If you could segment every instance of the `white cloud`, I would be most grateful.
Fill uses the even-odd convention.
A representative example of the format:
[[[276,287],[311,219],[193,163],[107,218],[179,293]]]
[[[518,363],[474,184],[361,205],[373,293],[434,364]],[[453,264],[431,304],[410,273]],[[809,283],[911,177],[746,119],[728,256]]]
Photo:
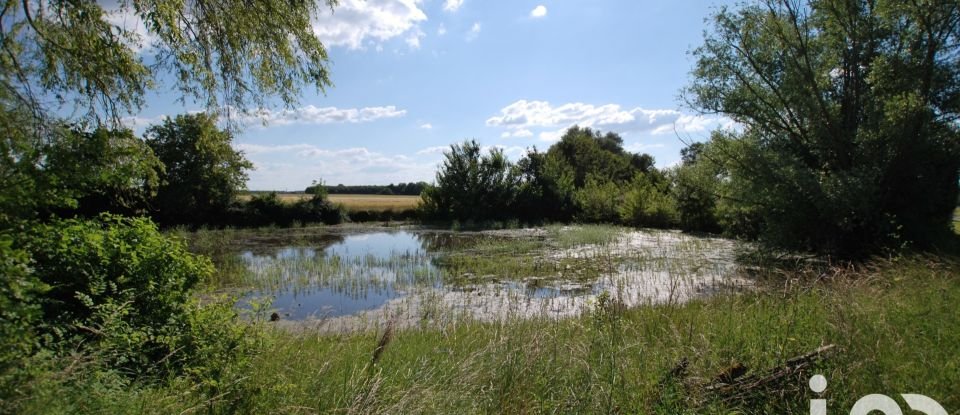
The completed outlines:
[[[641,153],[646,152],[652,149],[666,148],[666,144],[660,143],[646,144],[637,142],[624,146],[624,149],[630,152],[635,153]]]
[[[326,46],[342,46],[352,49],[359,49],[370,43],[376,45],[387,40],[407,34],[406,41],[413,47],[418,47],[420,36],[416,34],[420,32],[419,25],[427,20],[427,16],[419,7],[420,0],[341,0],[332,13],[322,12],[313,23],[314,31]]]
[[[137,131],[144,129],[149,126],[161,123],[166,118],[165,114],[152,117],[136,116],[122,117],[120,123],[125,127]]]
[[[433,147],[428,147],[421,150],[415,154],[422,155],[441,154],[446,151],[450,150],[450,146],[431,146]]]
[[[469,41],[475,40],[479,35],[482,29],[482,27],[480,22],[476,22],[470,27],[472,28],[468,31],[466,39]]]
[[[543,5],[538,5],[530,12],[530,16],[533,18],[541,18],[546,16],[547,14],[547,8]]]
[[[432,180],[437,166],[437,160],[433,158],[424,158],[416,159],[407,155],[378,153],[363,147],[336,149],[323,148],[312,144],[275,145],[237,144],[236,148],[243,151],[256,167],[250,174],[249,188],[256,190],[302,190],[313,180],[321,178],[328,184],[381,184]]]
[[[237,150],[243,151],[247,155],[254,155],[269,154],[308,151],[316,147],[308,144],[278,145],[272,146],[245,143],[241,143],[234,146]]]
[[[444,36],[447,32],[447,30],[444,24],[440,24],[440,25],[437,30],[437,35],[440,36]]]
[[[420,49],[420,40],[427,35],[423,31],[417,28],[409,34],[405,40],[408,45],[411,49]]]
[[[433,128],[432,124],[428,123],[424,123],[419,126],[420,129],[430,130]]]
[[[369,122],[381,119],[401,117],[405,115],[407,111],[399,109],[394,106],[388,106],[357,108],[318,107],[308,105],[300,108],[274,111],[267,109],[244,117],[244,121],[251,122],[264,122],[268,124],[286,125],[293,124],[320,124],[343,123],[360,123]]]
[[[454,12],[458,10],[463,4],[465,0],[447,0],[444,2],[443,9],[446,11],[450,12]]]
[[[520,129],[510,131],[506,131],[501,134],[501,138],[520,138],[531,137],[534,135],[532,131],[522,128]]]
[[[634,108],[627,110],[616,104],[596,106],[582,103],[571,103],[555,106],[545,101],[531,101],[521,100],[504,107],[499,115],[490,118],[485,122],[488,126],[505,128],[513,136],[537,128],[561,129],[554,131],[546,131],[539,134],[540,139],[546,141],[556,141],[564,130],[574,125],[611,130],[622,133],[631,132],[641,132],[656,135],[678,132],[702,132],[728,124],[728,119],[716,117],[707,117],[685,114],[675,110]]]

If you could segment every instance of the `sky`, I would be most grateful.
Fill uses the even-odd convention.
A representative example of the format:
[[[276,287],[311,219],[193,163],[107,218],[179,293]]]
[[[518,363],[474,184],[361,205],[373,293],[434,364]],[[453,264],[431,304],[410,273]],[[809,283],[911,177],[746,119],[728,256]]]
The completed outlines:
[[[682,104],[679,91],[687,84],[694,61],[689,52],[701,43],[707,17],[723,0],[678,0],[668,1],[604,0],[585,1],[565,0],[341,0],[338,8],[317,18],[313,28],[329,51],[332,86],[323,94],[306,90],[295,109],[270,109],[261,120],[247,123],[235,139],[235,147],[255,164],[247,187],[252,190],[301,190],[317,179],[331,185],[382,184],[434,180],[436,169],[449,145],[473,138],[486,147],[500,147],[515,161],[531,148],[546,149],[570,126],[579,125],[622,134],[626,150],[654,155],[658,168],[675,165],[684,142],[705,139],[710,131],[728,124],[727,119],[699,115]],[[160,91],[147,97],[147,106],[132,122],[138,130],[167,116],[199,109],[176,102],[171,94]]]

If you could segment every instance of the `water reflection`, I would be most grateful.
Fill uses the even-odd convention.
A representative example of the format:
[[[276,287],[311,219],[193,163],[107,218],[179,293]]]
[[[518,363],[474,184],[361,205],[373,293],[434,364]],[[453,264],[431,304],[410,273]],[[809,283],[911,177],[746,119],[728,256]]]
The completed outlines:
[[[559,262],[571,258],[579,261],[588,270],[591,261],[616,259],[618,265],[603,274],[592,273],[590,278],[565,279],[515,276],[503,281],[494,279],[464,280],[444,269],[437,257],[446,252],[463,252],[482,238],[503,238],[480,233],[419,230],[371,231],[348,234],[300,235],[296,238],[262,238],[248,244],[236,254],[245,264],[255,286],[238,304],[249,309],[254,302],[271,300],[271,307],[287,321],[322,319],[326,321],[342,320],[347,325],[359,318],[373,320],[400,317],[410,322],[454,312],[473,318],[490,319],[538,314],[573,315],[588,306],[593,298],[605,291],[627,305],[654,302],[681,301],[715,291],[726,284],[733,264],[732,242],[718,239],[697,238],[670,232],[628,232],[611,246],[581,246],[565,250],[549,250],[547,243],[531,257],[531,261]],[[580,270],[567,267],[559,275],[580,275]],[[543,243],[543,236],[539,234],[532,239]]]

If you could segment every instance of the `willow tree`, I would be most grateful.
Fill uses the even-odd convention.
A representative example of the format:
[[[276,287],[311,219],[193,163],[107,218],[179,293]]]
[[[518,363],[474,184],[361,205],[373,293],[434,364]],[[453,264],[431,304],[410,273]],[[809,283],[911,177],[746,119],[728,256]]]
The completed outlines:
[[[851,255],[865,254],[881,246],[929,242],[936,233],[947,230],[957,196],[960,138],[960,5],[954,0],[763,0],[734,9],[722,8],[714,15],[703,45],[693,51],[697,62],[685,95],[692,107],[704,113],[723,114],[738,122],[743,128],[722,135],[728,142],[714,143],[712,153],[728,174],[721,188],[724,202],[753,211],[762,238],[778,245]]]
[[[119,0],[111,8],[92,1],[62,1],[0,0],[0,124],[6,133],[0,139],[0,195],[0,213],[29,210],[29,202],[51,198],[33,193],[32,179],[43,166],[42,144],[57,139],[63,121],[88,123],[94,127],[118,125],[122,117],[138,113],[148,92],[157,89],[178,91],[182,101],[195,103],[232,121],[237,111],[256,111],[276,102],[292,107],[306,86],[322,91],[330,85],[327,52],[312,28],[314,18],[335,5],[336,0],[310,1],[236,0]]]

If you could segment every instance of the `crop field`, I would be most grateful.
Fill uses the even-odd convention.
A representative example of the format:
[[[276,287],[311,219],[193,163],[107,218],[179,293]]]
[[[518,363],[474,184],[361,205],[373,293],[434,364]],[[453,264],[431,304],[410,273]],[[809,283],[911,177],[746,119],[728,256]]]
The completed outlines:
[[[416,208],[421,201],[420,196],[394,195],[361,195],[338,194],[334,195],[329,195],[329,199],[334,203],[343,205],[349,211],[383,211],[388,210],[399,211]]]
[[[349,211],[384,211],[388,210],[399,211],[416,208],[421,200],[419,196],[397,195],[373,195],[351,194],[334,194],[327,197],[334,203],[342,205]],[[278,193],[278,198],[286,203],[293,203],[301,200],[308,199],[311,195],[303,193]],[[241,200],[248,200],[253,195],[250,194],[241,196]]]

